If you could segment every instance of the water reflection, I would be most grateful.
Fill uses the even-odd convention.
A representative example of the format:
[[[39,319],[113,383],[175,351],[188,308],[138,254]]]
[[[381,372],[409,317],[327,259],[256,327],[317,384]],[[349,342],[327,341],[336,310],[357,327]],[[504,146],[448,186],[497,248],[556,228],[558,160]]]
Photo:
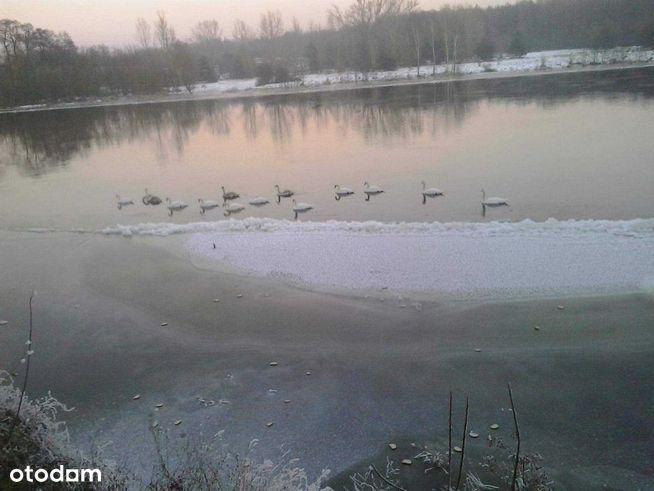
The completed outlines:
[[[155,143],[157,159],[161,162],[182,156],[189,138],[205,127],[213,138],[227,138],[235,131],[242,132],[250,141],[268,137],[277,145],[286,145],[295,139],[305,136],[311,127],[319,131],[334,125],[342,136],[355,134],[371,144],[405,140],[427,133],[437,139],[439,132],[460,126],[484,104],[535,104],[544,109],[553,108],[574,98],[611,98],[627,96],[633,100],[650,99],[654,96],[654,68],[644,68],[636,70],[471,81],[404,87],[371,89],[295,96],[280,96],[229,102],[211,101],[185,102],[0,115],[0,176],[8,166],[16,166],[22,174],[36,177],[65,165],[75,158],[83,158],[93,150],[125,143],[149,141]]]

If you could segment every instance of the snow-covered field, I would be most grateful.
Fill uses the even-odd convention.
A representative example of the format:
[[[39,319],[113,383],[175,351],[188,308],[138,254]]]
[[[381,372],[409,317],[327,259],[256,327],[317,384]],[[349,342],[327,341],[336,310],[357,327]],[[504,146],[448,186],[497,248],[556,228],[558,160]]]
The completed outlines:
[[[645,63],[654,62],[654,50],[646,50],[636,47],[628,47],[599,51],[575,49],[535,52],[529,53],[521,58],[506,58],[485,62],[459,63],[456,68],[457,73],[467,75],[494,72],[518,73],[545,70],[559,70],[575,66],[606,65],[622,63]],[[262,87],[256,87],[256,78],[246,79],[222,80],[215,83],[198,85],[194,92],[200,94],[219,94],[257,89],[270,89],[289,88],[301,86],[313,87],[362,81],[362,75],[358,72],[349,71],[339,73],[335,72],[315,73],[303,75],[301,82],[291,82],[284,84],[269,84]],[[375,71],[368,74],[366,80],[370,82],[409,80],[418,78],[418,70],[416,66],[400,68],[392,71]],[[430,65],[420,66],[420,77],[442,76],[454,71],[453,65],[440,64],[436,66]]]
[[[654,286],[654,219],[558,221],[553,219],[543,222],[524,221],[515,223],[405,223],[357,222],[302,222],[257,218],[181,224],[162,223],[112,227],[104,230],[103,234],[128,236],[137,235],[161,236],[191,234],[185,243],[192,254],[255,276],[279,278],[322,286],[352,289],[381,289],[440,292],[467,295],[477,293],[507,295],[572,292],[604,293],[637,290]]]

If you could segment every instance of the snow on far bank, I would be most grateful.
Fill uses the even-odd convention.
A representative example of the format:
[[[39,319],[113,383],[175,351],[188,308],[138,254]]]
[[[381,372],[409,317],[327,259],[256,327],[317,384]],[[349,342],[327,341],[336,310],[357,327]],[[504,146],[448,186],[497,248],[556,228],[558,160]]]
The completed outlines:
[[[530,220],[514,223],[392,223],[370,222],[294,222],[283,220],[248,218],[185,224],[146,224],[108,228],[102,232],[111,235],[142,235],[165,236],[176,234],[190,234],[185,244],[193,255],[257,276],[289,279],[315,285],[351,289],[380,289],[415,291],[435,291],[457,294],[489,293],[506,294],[577,292],[602,293],[618,291],[631,291],[651,285],[654,279],[654,218],[622,221],[598,220],[579,220],[534,222]]]
[[[405,67],[390,71],[370,71],[364,81],[360,72],[349,71],[343,72],[329,72],[306,74],[297,81],[256,86],[256,78],[242,79],[229,79],[194,86],[192,93],[188,93],[184,87],[171,88],[166,94],[153,94],[138,97],[130,95],[110,97],[106,99],[86,100],[25,105],[4,109],[0,109],[0,113],[8,113],[110,105],[140,104],[150,102],[164,102],[168,100],[192,100],[245,95],[249,93],[257,96],[276,89],[291,93],[302,89],[327,90],[327,87],[358,82],[362,88],[371,85],[416,80],[425,81],[434,80],[452,73],[452,65],[441,64],[436,66],[426,65],[420,67],[420,80],[417,67]],[[609,66],[618,64],[635,66],[639,64],[650,64],[654,62],[654,50],[645,50],[638,47],[627,47],[599,51],[576,49],[537,52],[529,53],[521,58],[502,58],[494,61],[461,63],[457,65],[457,75],[474,75],[496,73],[514,74],[552,71],[585,66]]]
[[[457,65],[457,73],[465,75],[479,74],[486,72],[531,72],[541,70],[555,70],[569,68],[574,66],[605,65],[621,63],[646,63],[654,61],[654,50],[644,50],[638,47],[620,47],[607,50],[596,51],[584,49],[571,49],[536,52],[531,52],[520,58],[511,58],[482,62],[461,63]],[[302,76],[301,82],[278,83],[257,87],[255,78],[226,80],[196,86],[194,92],[200,94],[218,94],[259,89],[269,89],[290,88],[299,86],[312,87],[361,81],[361,74],[353,71],[335,72],[313,73]],[[375,71],[368,73],[367,81],[391,81],[416,79],[418,74],[416,66],[399,68],[391,71]],[[434,70],[433,65],[420,66],[420,77],[441,76],[452,72],[452,65],[439,64]]]

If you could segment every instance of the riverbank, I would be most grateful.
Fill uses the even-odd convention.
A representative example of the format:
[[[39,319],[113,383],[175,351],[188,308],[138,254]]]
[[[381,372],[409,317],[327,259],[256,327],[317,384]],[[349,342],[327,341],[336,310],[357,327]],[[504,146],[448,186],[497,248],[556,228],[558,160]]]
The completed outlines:
[[[200,437],[245,453],[251,439],[259,439],[258,455],[274,458],[282,444],[314,478],[326,467],[335,474],[351,472],[387,451],[388,441],[399,442],[398,455],[414,452],[410,444],[440,441],[447,436],[447,393],[454,390],[457,415],[466,394],[472,398],[470,428],[485,436],[490,423],[500,424],[497,435],[512,445],[506,383],[512,382],[526,451],[539,452],[558,489],[599,489],[598,480],[615,480],[644,489],[652,486],[652,416],[642,395],[654,390],[649,364],[654,348],[652,297],[646,293],[600,297],[572,297],[542,300],[449,303],[437,298],[421,302],[421,308],[403,308],[380,299],[300,289],[280,281],[198,269],[169,238],[132,238],[61,234],[37,235],[0,231],[5,266],[0,274],[0,311],[9,324],[1,329],[0,365],[17,371],[25,336],[25,299],[32,287],[40,291],[34,308],[35,324],[30,394],[35,397],[49,391],[76,410],[66,414],[74,441],[85,449],[106,443],[105,455],[147,473],[155,457],[149,427],[156,421],[176,446]]]
[[[70,102],[38,104],[0,110],[0,114],[83,108],[119,106],[207,100],[233,100],[284,95],[322,93],[399,86],[448,83],[454,81],[496,79],[539,76],[566,73],[598,72],[649,67],[654,66],[654,51],[625,51],[626,54],[616,55],[618,48],[594,54],[586,50],[568,50],[531,53],[524,58],[487,62],[463,63],[457,66],[457,74],[451,74],[452,66],[438,65],[436,71],[431,65],[420,67],[420,77],[416,67],[404,68],[389,72],[371,72],[365,80],[356,72],[308,74],[299,82],[284,84],[274,84],[260,87],[256,87],[256,79],[226,80],[215,83],[197,86],[192,94],[179,88],[177,92],[139,96],[125,96]],[[636,52],[639,56],[628,56]]]

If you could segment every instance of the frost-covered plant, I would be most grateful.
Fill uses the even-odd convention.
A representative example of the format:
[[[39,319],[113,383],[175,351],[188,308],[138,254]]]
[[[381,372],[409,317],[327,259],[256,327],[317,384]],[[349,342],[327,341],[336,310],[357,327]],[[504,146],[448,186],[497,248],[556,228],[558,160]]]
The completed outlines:
[[[464,485],[464,491],[487,491],[498,490],[500,487],[483,483],[480,478],[473,473],[469,473],[466,478]]]
[[[548,491],[552,489],[554,484],[545,471],[541,463],[542,459],[541,454],[527,454],[519,458],[519,474],[516,482],[516,486],[519,491]]]
[[[447,472],[447,452],[441,452],[425,447],[421,452],[414,456],[414,459],[421,461],[428,466],[424,471],[427,472],[434,470],[441,470]]]
[[[353,491],[383,491],[401,489],[398,478],[399,470],[393,461],[387,458],[386,467],[382,473],[378,468],[371,464],[364,473],[356,473],[350,476]]]
[[[542,458],[539,453],[521,455],[518,462],[518,475],[516,481],[516,488],[520,491],[548,491],[553,489],[554,482],[550,478],[542,466]],[[490,474],[496,476],[504,487],[511,487],[513,476],[513,462],[516,455],[508,455],[506,461],[499,461],[493,456],[485,456],[480,466]]]
[[[126,475],[118,471],[114,463],[103,459],[100,448],[90,456],[85,455],[70,444],[70,438],[65,422],[58,420],[58,413],[72,410],[49,394],[39,399],[31,399],[15,386],[12,377],[8,372],[0,370],[0,469],[24,468],[27,464],[35,468],[50,468],[61,464],[73,468],[96,468],[102,470],[103,482],[99,489],[118,489],[127,487],[129,479]],[[22,396],[20,416],[16,414]]]
[[[330,490],[323,485],[330,473],[325,469],[315,481],[309,479],[305,470],[298,465],[298,459],[290,459],[288,451],[282,451],[280,457],[274,460],[259,460],[252,456],[258,441],[251,442],[244,458],[211,444],[193,443],[188,442],[184,447],[168,445],[168,431],[153,430],[159,461],[148,483],[137,479],[103,457],[101,448],[88,457],[72,446],[66,424],[58,419],[58,414],[72,410],[49,394],[42,398],[33,400],[24,396],[20,417],[17,422],[15,413],[22,391],[15,386],[9,373],[0,370],[0,469],[23,468],[27,465],[37,468],[51,468],[61,465],[72,468],[88,468],[101,469],[102,483],[93,487],[99,489],[191,490],[206,491],[218,489],[227,489],[235,491],[280,491],[284,490],[313,491]]]
[[[169,444],[169,434],[167,430],[152,429],[159,462],[150,481],[144,488],[150,490],[183,490],[190,489],[202,491],[207,490],[226,489],[237,491],[279,491],[286,490],[311,491],[330,490],[322,486],[330,472],[325,469],[316,480],[310,481],[304,469],[298,466],[299,460],[289,458],[289,452],[282,450],[279,458],[274,462],[268,459],[261,461],[252,456],[259,441],[251,440],[245,457],[241,457],[211,443],[188,443],[182,448],[178,447],[172,448]]]
[[[21,412],[21,422],[16,423],[16,417],[15,412],[21,400],[21,390],[14,385],[11,375],[5,371],[0,371],[0,408],[3,424],[2,429],[8,432],[14,424],[20,425],[22,432],[28,436],[47,453],[43,457],[54,458],[67,448],[69,441],[69,436],[65,423],[57,420],[58,411],[69,411],[70,409],[49,394],[45,397],[35,400],[30,400],[27,396],[23,397]]]

